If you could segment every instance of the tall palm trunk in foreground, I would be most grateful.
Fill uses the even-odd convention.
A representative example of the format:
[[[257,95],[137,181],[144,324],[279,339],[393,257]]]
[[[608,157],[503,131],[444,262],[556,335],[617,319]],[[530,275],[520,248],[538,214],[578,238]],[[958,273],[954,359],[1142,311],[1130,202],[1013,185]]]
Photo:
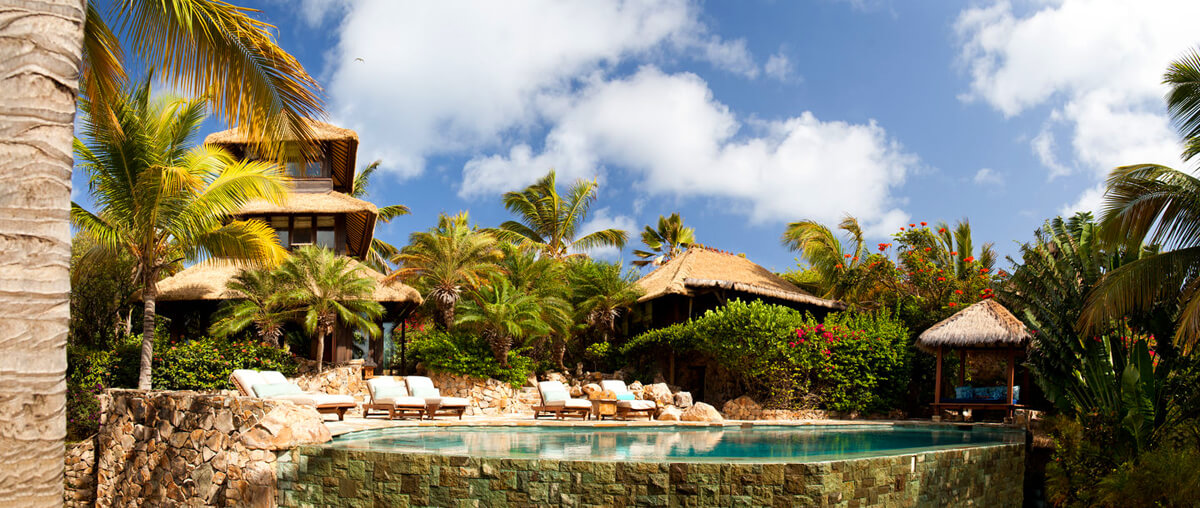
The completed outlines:
[[[0,464],[0,506],[58,506],[62,504],[63,442],[65,434],[65,350],[68,320],[70,232],[67,220],[70,195],[71,141],[85,9],[82,1],[15,1],[0,3],[0,140],[0,234]]]

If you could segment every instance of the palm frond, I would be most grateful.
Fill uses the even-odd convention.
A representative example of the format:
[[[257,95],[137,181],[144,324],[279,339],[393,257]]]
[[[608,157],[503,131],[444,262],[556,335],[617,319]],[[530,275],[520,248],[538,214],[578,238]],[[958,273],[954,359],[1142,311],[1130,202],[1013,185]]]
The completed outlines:
[[[1162,81],[1171,88],[1166,97],[1168,111],[1173,123],[1184,139],[1188,141],[1184,153],[1184,160],[1189,160],[1200,152],[1200,143],[1193,143],[1200,138],[1200,50],[1191,49],[1182,56],[1170,63]]]

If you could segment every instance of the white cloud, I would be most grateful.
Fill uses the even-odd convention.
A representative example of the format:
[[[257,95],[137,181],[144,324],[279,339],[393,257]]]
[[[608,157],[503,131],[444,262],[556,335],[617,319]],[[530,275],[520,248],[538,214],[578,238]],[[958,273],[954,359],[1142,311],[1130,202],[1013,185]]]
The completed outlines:
[[[628,232],[631,240],[637,235],[637,225],[632,217],[611,212],[610,208],[606,207],[594,211],[589,218],[580,228],[576,237],[580,238],[597,231],[614,228]],[[603,259],[614,260],[618,258],[620,250],[615,247],[602,247],[584,251],[591,257]]]
[[[1041,3],[1022,3],[1018,10],[1009,1],[999,0],[983,7],[965,9],[954,26],[962,42],[960,58],[971,78],[970,91],[962,96],[966,101],[981,100],[1009,117],[1036,109],[1050,112],[1042,132],[1031,141],[1031,147],[1053,177],[1081,170],[1097,181],[1115,166],[1146,162],[1178,166],[1180,147],[1165,113],[1161,77],[1169,62],[1197,43],[1193,21],[1200,15],[1200,1],[1065,0]],[[1061,123],[1070,132],[1070,160],[1055,157],[1054,137],[1048,126]],[[1081,200],[1097,197],[1091,189]]]
[[[574,91],[631,59],[688,58],[708,61],[720,68],[750,77],[759,72],[743,40],[726,41],[712,34],[700,19],[700,6],[687,0],[595,2],[586,0],[563,2],[539,0],[516,2],[436,2],[373,0],[349,3],[338,29],[338,44],[330,53],[329,110],[335,122],[358,131],[362,139],[361,160],[383,159],[383,168],[409,177],[422,173],[427,155],[470,152],[501,146],[540,127],[542,119]],[[305,5],[305,12],[327,13],[333,7],[318,1]]]
[[[991,185],[996,186],[1003,185],[1004,181],[1000,174],[994,170],[989,168],[981,168],[976,173],[973,178],[975,184],[983,186]]]
[[[770,56],[764,66],[764,72],[766,76],[785,82],[791,80],[794,76],[794,69],[787,56],[781,51]]]
[[[1075,202],[1065,205],[1059,209],[1058,214],[1064,218],[1072,216],[1077,212],[1090,212],[1097,218],[1101,216],[1100,211],[1106,189],[1105,185],[1102,184],[1086,189]]]
[[[301,0],[299,3],[299,15],[308,27],[313,28],[322,26],[326,20],[339,14],[343,11],[347,5],[345,0]]]
[[[593,82],[556,110],[541,153],[522,143],[507,153],[473,158],[465,166],[461,196],[481,195],[525,186],[553,166],[562,179],[603,175],[608,164],[629,171],[634,188],[649,195],[726,199],[732,210],[749,215],[754,221],[813,219],[834,223],[845,212],[859,217],[873,233],[884,234],[908,219],[891,192],[917,164],[917,158],[907,153],[877,123],[857,124],[820,120],[809,112],[782,120],[742,123],[725,105],[715,100],[705,81],[690,73],[668,75],[649,65],[626,79]]]

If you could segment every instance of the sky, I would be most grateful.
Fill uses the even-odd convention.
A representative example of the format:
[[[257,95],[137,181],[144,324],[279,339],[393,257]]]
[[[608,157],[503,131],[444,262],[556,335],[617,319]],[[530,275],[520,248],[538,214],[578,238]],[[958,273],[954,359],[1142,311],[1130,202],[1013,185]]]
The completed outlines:
[[[591,251],[598,258],[631,261],[643,227],[677,211],[704,245],[742,254],[776,272],[796,267],[796,256],[779,241],[787,223],[809,218],[833,226],[847,213],[860,219],[871,246],[912,223],[971,220],[975,243],[992,242],[1002,255],[1012,255],[1047,218],[1101,208],[1104,178],[1114,166],[1151,162],[1193,171],[1179,160],[1181,144],[1166,115],[1161,77],[1170,61],[1200,44],[1191,21],[1200,18],[1200,2],[1155,0],[985,0],[961,2],[860,0],[698,2],[690,1],[546,1],[236,0],[276,27],[278,40],[322,85],[328,121],[360,133],[359,166],[382,159],[368,198],[379,205],[404,204],[414,213],[377,227],[376,236],[402,246],[411,232],[432,227],[440,214],[468,210],[473,221],[488,228],[511,218],[500,203],[502,193],[525,187],[553,168],[562,185],[583,177],[601,184],[583,232],[616,226],[631,232],[626,248]],[[86,180],[75,172],[76,199],[87,205]],[[210,119],[201,134],[226,129]]]

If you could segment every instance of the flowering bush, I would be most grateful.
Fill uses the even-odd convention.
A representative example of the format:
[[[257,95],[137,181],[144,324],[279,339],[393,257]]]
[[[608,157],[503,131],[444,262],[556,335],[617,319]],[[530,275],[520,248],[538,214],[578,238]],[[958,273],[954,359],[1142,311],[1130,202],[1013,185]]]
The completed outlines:
[[[879,411],[895,407],[897,395],[908,386],[908,331],[895,318],[885,313],[847,312],[830,314],[822,321],[790,308],[754,301],[747,303],[736,300],[691,321],[644,333],[632,339],[621,350],[627,354],[667,346],[679,351],[696,351],[710,358],[732,375],[767,407],[786,408],[813,406],[842,411]]]

